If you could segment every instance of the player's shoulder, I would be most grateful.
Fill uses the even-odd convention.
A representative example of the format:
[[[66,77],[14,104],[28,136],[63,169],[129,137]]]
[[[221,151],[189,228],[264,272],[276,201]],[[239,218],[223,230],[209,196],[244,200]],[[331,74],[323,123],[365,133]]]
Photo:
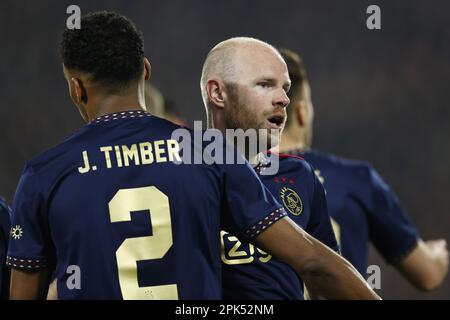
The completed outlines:
[[[77,138],[75,138],[84,132],[83,128],[82,128],[69,136],[61,142],[49,147],[35,155],[29,160],[27,162],[25,166],[24,173],[34,173],[38,172],[44,168],[52,167],[52,165],[58,161],[62,157],[68,157],[72,153],[77,142]]]
[[[167,138],[171,136],[174,130],[179,129],[189,129],[182,127],[167,120],[147,113],[143,113],[142,118],[135,117],[141,121],[133,121],[121,122],[120,112],[116,118],[113,114],[97,118],[98,120],[90,123],[77,130],[58,143],[48,148],[34,156],[27,163],[27,168],[38,171],[43,167],[48,167],[48,165],[63,158],[69,159],[74,156],[78,158],[80,149],[93,145],[102,143],[103,141],[114,140],[115,137],[124,136],[129,129],[128,125],[123,127],[127,128],[122,131],[117,127],[127,123],[138,126],[134,128],[136,132],[140,132],[142,136],[145,136],[147,131],[151,136],[158,136]],[[131,112],[124,112],[129,121]]]
[[[314,172],[312,167],[302,156],[293,154],[285,153],[280,153],[270,152],[270,154],[277,156],[278,156],[280,163],[280,170],[283,171],[295,171],[305,173],[310,173]]]
[[[166,131],[170,133],[178,129],[185,130],[190,132],[192,131],[190,128],[176,124],[166,119],[154,115],[150,115],[152,116],[147,118],[147,122],[153,130],[158,130]]]
[[[367,161],[347,158],[331,153],[327,153],[317,150],[309,150],[302,155],[314,166],[321,167],[326,166],[335,171],[338,170],[344,172],[345,174],[349,174],[363,177],[368,175],[369,172],[373,170],[372,164]]]

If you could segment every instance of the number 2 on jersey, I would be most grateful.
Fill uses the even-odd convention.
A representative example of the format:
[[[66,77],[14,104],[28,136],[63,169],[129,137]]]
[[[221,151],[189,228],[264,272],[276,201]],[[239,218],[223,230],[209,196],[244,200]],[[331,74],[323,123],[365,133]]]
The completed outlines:
[[[155,299],[159,300],[172,299],[178,299],[178,292],[176,284],[171,284],[143,287],[139,287],[137,271],[137,261],[159,259],[163,258],[173,244],[171,218],[168,197],[154,186],[128,189],[120,189],[115,195],[109,203],[109,210],[111,223],[129,221],[131,221],[131,211],[138,211],[149,210],[152,224],[153,235],[149,236],[130,238],[125,239],[116,252],[119,276],[119,281],[123,299]]]

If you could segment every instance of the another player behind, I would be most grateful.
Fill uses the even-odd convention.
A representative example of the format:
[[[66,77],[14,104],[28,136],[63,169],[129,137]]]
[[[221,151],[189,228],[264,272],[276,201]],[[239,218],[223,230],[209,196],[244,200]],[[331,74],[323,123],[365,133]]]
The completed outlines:
[[[292,84],[289,94],[291,105],[288,110],[288,119],[282,139],[282,150],[303,157],[312,164],[323,181],[327,196],[329,212],[334,221],[337,236],[340,240],[342,253],[358,270],[362,275],[366,276],[368,249],[368,242],[371,241],[387,262],[393,264],[413,285],[422,290],[430,290],[436,287],[443,281],[448,269],[448,253],[445,240],[422,241],[417,230],[401,207],[399,201],[390,188],[368,162],[344,159],[334,155],[311,149],[313,121],[314,115],[309,84],[301,58],[295,53],[286,49],[279,50],[287,64]]]
[[[10,209],[5,200],[0,196],[0,300],[7,299],[9,295],[9,288],[10,268],[6,264],[6,259],[8,244],[10,233],[14,237],[20,236],[21,230],[17,228],[13,228],[10,232]]]
[[[11,299],[36,299],[45,297],[51,272],[56,278],[59,299],[221,299],[221,273],[219,232],[221,227],[253,241],[290,263],[295,270],[315,283],[327,278],[320,288],[325,297],[378,298],[339,256],[317,243],[300,229],[295,227],[282,208],[264,187],[248,165],[191,165],[179,164],[178,142],[171,139],[171,134],[178,126],[144,112],[144,82],[150,78],[150,62],[145,59],[142,36],[129,19],[115,13],[99,12],[82,17],[80,30],[65,30],[62,36],[61,49],[64,71],[71,97],[88,124],[57,146],[32,159],[26,166],[18,185],[13,206],[12,223],[23,231],[19,237],[10,238],[8,262],[13,268],[11,275]],[[295,250],[287,250],[282,246],[288,240]],[[264,231],[260,227],[259,221],[266,221]]]
[[[169,121],[182,126],[186,126],[186,120],[182,118],[175,106],[173,101],[164,97],[160,90],[156,87],[147,82],[145,86],[145,102],[147,111],[154,115],[165,119]]]

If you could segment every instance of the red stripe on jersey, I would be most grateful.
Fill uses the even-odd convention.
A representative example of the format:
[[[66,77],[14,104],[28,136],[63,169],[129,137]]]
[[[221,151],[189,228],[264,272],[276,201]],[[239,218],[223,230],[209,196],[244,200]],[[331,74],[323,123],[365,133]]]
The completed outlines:
[[[302,157],[290,154],[277,153],[269,151],[266,153],[271,154],[279,155],[277,156],[284,158],[282,157],[289,158],[296,158],[302,160],[304,160],[304,158],[302,158]]]

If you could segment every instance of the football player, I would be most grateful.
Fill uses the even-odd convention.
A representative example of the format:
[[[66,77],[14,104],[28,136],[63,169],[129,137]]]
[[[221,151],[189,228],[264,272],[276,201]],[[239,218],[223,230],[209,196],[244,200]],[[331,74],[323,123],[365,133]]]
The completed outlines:
[[[448,253],[445,240],[422,241],[418,231],[400,205],[399,201],[391,189],[368,162],[349,160],[311,148],[312,141],[313,111],[310,88],[303,63],[299,55],[287,49],[281,49],[280,51],[287,64],[292,84],[289,94],[291,105],[288,110],[288,120],[282,139],[282,149],[286,152],[303,157],[315,167],[326,188],[329,212],[334,220],[334,224],[343,255],[366,277],[368,242],[372,242],[385,259],[396,267],[413,285],[422,290],[430,290],[438,286],[444,279],[448,269]]]
[[[278,52],[268,44],[252,38],[241,37],[229,39],[218,44],[210,51],[204,63],[201,80],[201,92],[208,116],[208,127],[220,129],[224,133],[231,129],[242,129],[247,132],[253,130],[258,139],[253,141],[259,148],[252,148],[248,145],[238,146],[246,156],[265,185],[284,207],[291,219],[311,235],[337,252],[338,248],[327,210],[324,190],[310,165],[299,157],[279,154],[279,167],[276,173],[267,174],[271,158],[264,155],[267,150],[267,145],[277,146],[279,135],[283,129],[286,118],[286,108],[289,102],[287,95],[290,86],[290,82],[286,66]],[[303,299],[303,283],[292,268],[260,249],[232,234],[222,231],[221,236],[223,272],[224,299]],[[259,142],[265,138],[269,140],[268,144]]]

